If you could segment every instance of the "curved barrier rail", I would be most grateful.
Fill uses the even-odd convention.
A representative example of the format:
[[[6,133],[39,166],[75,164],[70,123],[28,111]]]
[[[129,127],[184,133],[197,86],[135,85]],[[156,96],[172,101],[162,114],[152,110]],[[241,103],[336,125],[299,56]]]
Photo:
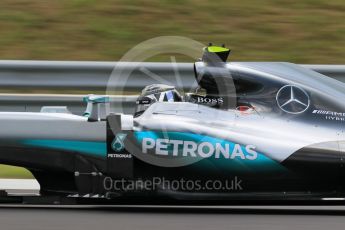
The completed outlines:
[[[66,90],[84,90],[90,93],[97,93],[101,92],[105,93],[106,87],[116,65],[124,71],[130,71],[130,80],[127,81],[125,90],[131,91],[139,93],[146,85],[158,82],[151,76],[159,76],[161,80],[169,82],[174,85],[182,85],[187,89],[191,87],[194,82],[193,63],[137,63],[95,62],[81,62],[49,61],[0,61],[0,90],[16,89],[17,91],[21,89],[38,90],[57,90],[62,93]],[[0,94],[0,111],[39,112],[42,106],[67,106],[70,111],[75,114],[82,114],[86,107],[82,99],[84,95],[63,95],[41,94]],[[341,81],[345,82],[345,65],[302,65],[323,74]],[[112,96],[112,107],[114,112],[119,112],[132,113],[134,108],[136,96]],[[176,70],[178,70],[181,82],[176,82]]]
[[[0,61],[0,89],[21,89],[40,90],[44,89],[67,90],[78,90],[105,91],[110,77],[115,67],[121,68],[125,72],[131,72],[129,79],[126,83],[126,88],[123,90],[134,91],[139,91],[146,85],[158,82],[151,76],[159,76],[161,80],[164,80],[174,85],[183,85],[186,89],[191,87],[194,82],[193,63],[154,63],[146,62],[142,63],[110,62],[79,62],[73,61],[69,62],[61,61]],[[302,65],[316,71],[339,80],[345,82],[345,65]],[[175,76],[178,71],[181,82],[176,82]],[[116,89],[116,82],[111,82],[113,87]]]

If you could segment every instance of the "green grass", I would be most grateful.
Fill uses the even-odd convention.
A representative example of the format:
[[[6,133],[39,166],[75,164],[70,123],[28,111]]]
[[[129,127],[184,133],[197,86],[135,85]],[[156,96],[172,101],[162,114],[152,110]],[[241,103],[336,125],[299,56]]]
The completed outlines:
[[[260,1],[246,0],[221,0],[217,1],[195,0],[176,1],[168,0],[128,0],[62,0],[56,1],[34,0],[2,0],[0,4],[0,59],[94,60],[117,60],[133,46],[147,39],[164,35],[175,35],[188,37],[206,44],[211,41],[217,43],[225,43],[233,49],[233,60],[244,60],[287,61],[301,63],[345,63],[345,4],[343,0],[264,0]],[[169,55],[155,57],[151,60],[157,61],[169,61]],[[193,61],[186,57],[179,57],[177,61]]]
[[[0,165],[0,178],[16,178],[29,179],[33,178],[32,174],[27,170],[19,167],[10,166],[6,165]]]

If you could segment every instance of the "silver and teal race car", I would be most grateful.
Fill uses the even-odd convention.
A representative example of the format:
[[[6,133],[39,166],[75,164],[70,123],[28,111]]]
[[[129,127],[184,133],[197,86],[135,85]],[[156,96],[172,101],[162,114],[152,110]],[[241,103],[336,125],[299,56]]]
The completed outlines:
[[[217,202],[244,200],[260,201],[265,200],[312,200],[337,199],[345,197],[345,84],[292,63],[252,62],[226,62],[230,50],[224,47],[209,46],[204,49],[203,57],[194,65],[196,87],[189,93],[182,94],[173,86],[160,84],[150,85],[144,88],[136,103],[135,114],[116,114],[109,112],[109,98],[105,96],[91,96],[84,98],[88,105],[84,117],[66,113],[46,111],[37,113],[0,112],[0,163],[24,167],[31,171],[39,183],[41,196],[78,197],[96,197],[103,201],[132,200],[170,201]]]

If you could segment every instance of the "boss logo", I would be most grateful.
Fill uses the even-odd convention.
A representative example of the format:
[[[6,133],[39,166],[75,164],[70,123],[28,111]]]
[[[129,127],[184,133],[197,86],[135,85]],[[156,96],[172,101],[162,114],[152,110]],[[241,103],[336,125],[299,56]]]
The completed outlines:
[[[216,104],[220,104],[220,105],[224,103],[223,98],[215,98],[201,97],[197,97],[197,103],[205,104],[209,104],[211,105]]]

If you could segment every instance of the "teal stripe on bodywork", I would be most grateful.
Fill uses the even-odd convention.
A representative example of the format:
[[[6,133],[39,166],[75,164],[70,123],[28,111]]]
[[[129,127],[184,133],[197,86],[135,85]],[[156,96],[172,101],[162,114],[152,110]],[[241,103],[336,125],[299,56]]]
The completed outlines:
[[[206,159],[197,164],[207,166],[208,165],[212,167],[216,165],[216,168],[220,168],[225,170],[229,170],[239,172],[267,172],[286,171],[285,167],[278,162],[265,155],[265,154],[257,151],[257,158],[254,160],[245,160],[237,158],[233,159],[226,159],[223,157],[216,159],[211,157]],[[151,138],[155,140],[160,139],[169,139],[187,141],[192,141],[198,143],[204,142],[208,142],[213,144],[220,143],[223,147],[226,143],[230,145],[232,149],[236,143],[231,141],[209,136],[199,134],[182,132],[168,132],[146,131],[138,131],[134,133],[134,135],[140,145],[144,138]],[[172,150],[172,146],[168,144],[167,150],[171,152]],[[244,145],[240,145],[243,152],[246,152]],[[183,149],[179,149],[180,155],[182,150]]]
[[[30,139],[28,140],[24,140],[21,142],[25,145],[37,147],[49,148],[58,150],[73,151],[80,152],[78,153],[84,154],[101,157],[106,157],[107,151],[107,149],[106,142],[102,142],[82,141],[58,140],[50,140],[34,139]]]

